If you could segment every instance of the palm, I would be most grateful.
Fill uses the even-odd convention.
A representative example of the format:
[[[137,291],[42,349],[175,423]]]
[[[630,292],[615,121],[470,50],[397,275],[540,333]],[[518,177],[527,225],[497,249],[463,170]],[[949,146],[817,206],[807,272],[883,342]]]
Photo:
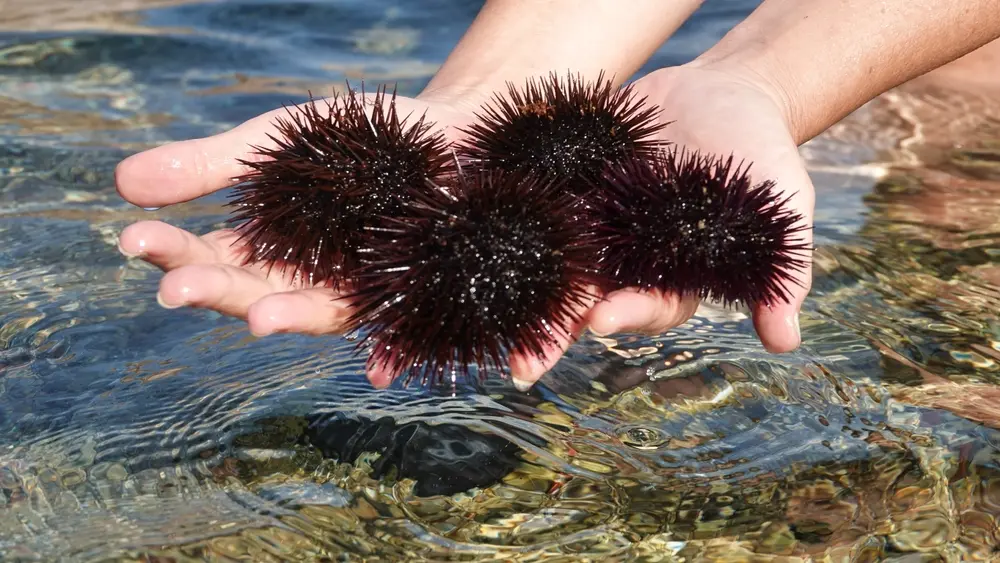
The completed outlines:
[[[752,163],[751,174],[755,180],[774,179],[778,189],[792,198],[790,204],[811,223],[813,212],[813,187],[777,103],[759,88],[717,71],[675,67],[653,72],[635,83],[637,92],[663,108],[663,119],[674,122],[664,130],[665,137],[676,144],[705,152],[724,155],[733,154],[737,159]],[[590,325],[596,332],[605,333],[633,330],[655,333],[667,330],[689,318],[699,303],[674,296],[655,296],[624,290],[596,307],[590,314]],[[768,308],[761,306],[755,307],[754,320],[759,336],[767,348],[775,352],[789,351],[798,346],[797,310],[808,292],[810,271],[798,274],[802,287],[789,287],[793,302]],[[807,230],[806,239],[812,240]]]

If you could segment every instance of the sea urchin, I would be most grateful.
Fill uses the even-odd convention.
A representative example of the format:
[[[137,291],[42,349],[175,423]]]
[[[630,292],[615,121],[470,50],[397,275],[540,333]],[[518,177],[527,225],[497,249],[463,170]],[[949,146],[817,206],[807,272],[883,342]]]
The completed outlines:
[[[803,229],[802,216],[787,208],[788,199],[779,199],[773,180],[752,184],[748,167],[734,164],[734,160],[675,149],[662,151],[654,158],[635,158],[607,170],[601,182],[602,187],[591,208],[603,246],[598,265],[603,278],[615,280],[615,286],[678,292],[722,302],[726,305],[758,303],[772,305],[776,300],[789,301],[786,282],[799,283],[791,274],[807,265],[800,253],[812,248],[792,237]]]
[[[503,368],[505,357],[513,350],[541,356],[557,330],[566,331],[579,317],[577,311],[590,302],[589,288],[595,279],[591,261],[595,253],[586,226],[577,220],[580,200],[565,190],[563,184],[534,175],[466,164],[453,176],[432,189],[415,191],[401,216],[383,218],[384,233],[370,238],[371,246],[364,251],[357,290],[345,296],[355,308],[351,321],[370,329],[359,342],[359,347],[371,345],[372,361],[396,376],[436,381],[457,375],[468,376],[471,365],[479,368],[481,378],[488,368]]]
[[[390,97],[382,87],[370,99],[351,91],[328,100],[324,111],[312,98],[296,112],[288,111],[288,118],[277,118],[278,135],[270,135],[274,148],[254,147],[259,157],[241,162],[251,170],[239,179],[231,205],[237,208],[230,220],[238,223],[239,243],[249,248],[247,262],[263,262],[301,276],[310,283],[326,283],[337,289],[352,279],[357,263],[357,250],[364,227],[380,216],[397,214],[401,205],[400,195],[425,185],[426,179],[449,173],[453,161],[442,134],[432,134],[423,117],[409,124],[397,114],[395,90]]]
[[[582,77],[569,75],[563,80],[552,72],[548,78],[527,80],[522,90],[508,82],[508,96],[494,95],[492,104],[485,105],[474,124],[462,130],[468,137],[459,144],[457,151],[461,156],[510,171],[523,170],[538,174],[547,174],[567,181],[570,188],[578,193],[598,177],[606,165],[618,163],[634,155],[651,156],[666,143],[655,137],[667,125],[658,120],[659,108],[647,105],[645,98],[637,99],[631,84],[618,89],[601,73],[595,82],[587,83]]]

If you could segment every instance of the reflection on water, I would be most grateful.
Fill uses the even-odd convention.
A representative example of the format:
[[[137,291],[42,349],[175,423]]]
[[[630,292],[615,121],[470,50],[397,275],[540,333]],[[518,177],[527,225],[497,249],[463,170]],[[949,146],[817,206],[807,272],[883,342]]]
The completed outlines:
[[[752,560],[985,560],[999,544],[1000,468],[1000,120],[986,98],[916,84],[886,95],[805,148],[819,192],[816,287],[805,308],[802,349],[790,355],[770,356],[757,343],[746,315],[705,306],[693,321],[659,337],[586,338],[529,394],[496,382],[442,390],[371,390],[345,339],[279,336],[256,340],[238,323],[205,311],[162,311],[153,300],[159,272],[117,254],[116,235],[125,224],[152,216],[203,233],[224,220],[219,196],[149,214],[123,204],[113,192],[113,166],[128,153],[163,141],[210,134],[313,91],[330,90],[346,76],[396,81],[410,94],[427,78],[476,11],[477,2],[389,3],[146,3],[144,13],[122,6],[75,2],[47,14],[20,0],[0,20],[0,91],[0,557],[10,561],[364,560],[683,561]],[[654,61],[663,65],[696,51],[753,6],[711,8]]]

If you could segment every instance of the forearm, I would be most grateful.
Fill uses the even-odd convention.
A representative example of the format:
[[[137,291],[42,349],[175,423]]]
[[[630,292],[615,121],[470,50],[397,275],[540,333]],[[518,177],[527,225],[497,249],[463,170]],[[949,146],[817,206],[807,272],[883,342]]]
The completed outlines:
[[[818,134],[879,94],[973,51],[1000,36],[1000,0],[810,0],[765,0],[754,13],[693,64],[743,73],[766,85],[783,104],[790,129],[798,142],[803,142]]]
[[[602,71],[620,83],[628,79],[699,7],[703,0],[629,0],[504,0],[487,0],[482,10],[456,47],[422,93],[421,98],[459,96],[479,100],[504,87],[507,81],[521,82],[526,77],[545,75],[552,71],[578,73],[592,80]]]

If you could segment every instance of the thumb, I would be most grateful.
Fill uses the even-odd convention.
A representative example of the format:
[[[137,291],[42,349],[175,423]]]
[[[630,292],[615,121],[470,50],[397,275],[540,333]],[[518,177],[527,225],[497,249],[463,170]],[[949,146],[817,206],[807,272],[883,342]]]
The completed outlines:
[[[783,192],[793,194],[786,205],[803,217],[797,226],[801,229],[794,234],[788,242],[793,245],[800,245],[806,249],[795,251],[792,257],[802,261],[803,265],[797,270],[790,270],[786,272],[792,279],[785,282],[784,286],[788,301],[777,299],[769,305],[761,303],[753,304],[753,322],[759,338],[766,349],[772,353],[786,353],[794,350],[801,344],[801,338],[799,317],[802,305],[809,293],[812,283],[812,254],[813,240],[814,188],[804,167],[805,166],[791,167],[785,177],[779,179],[779,185],[784,186]]]

